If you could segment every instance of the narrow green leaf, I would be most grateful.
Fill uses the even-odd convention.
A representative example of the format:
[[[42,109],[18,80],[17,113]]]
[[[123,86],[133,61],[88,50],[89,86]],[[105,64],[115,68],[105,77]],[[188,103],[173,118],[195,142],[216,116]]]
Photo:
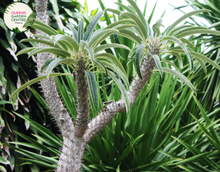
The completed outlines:
[[[84,2],[84,9],[88,14],[88,5],[86,0]]]
[[[50,2],[52,5],[54,11],[56,15],[59,15],[59,9],[57,0],[50,0]]]
[[[28,121],[30,124],[32,126],[37,129],[37,130],[43,137],[48,139],[49,142],[50,140],[50,145],[51,145],[57,148],[62,147],[62,144],[60,143],[60,139],[56,136],[48,129],[36,122],[28,118],[23,115],[21,115],[15,112],[12,112],[21,118]]]
[[[165,72],[172,74],[176,76],[183,82],[187,84],[192,90],[193,91],[195,92],[196,90],[194,86],[192,84],[187,78],[188,77],[186,77],[178,71],[163,67],[162,66],[162,70]]]
[[[72,23],[70,23],[66,26],[71,30],[72,34],[72,36],[74,40],[77,40],[78,31],[77,31]]]
[[[148,26],[147,26],[145,17],[144,16],[137,5],[133,0],[127,0],[131,5],[137,13],[142,23],[143,24],[146,31],[148,30]]]
[[[97,8],[93,10],[92,10],[90,15],[93,17],[97,14],[98,10],[98,8]]]
[[[31,26],[29,27],[31,27],[34,22],[35,18],[36,20],[36,16],[33,11],[28,17],[24,25],[22,26],[25,27]]]
[[[104,13],[104,11],[101,11],[97,13],[93,18],[90,23],[84,36],[83,40],[85,40],[85,41],[89,39],[93,32],[98,22]]]
[[[211,154],[213,152],[204,152],[206,153],[201,153],[197,155],[191,157],[183,160],[176,163],[177,165],[182,164],[188,163],[191,162],[196,162],[198,159],[200,162],[202,156],[203,158]]]
[[[104,10],[106,9],[103,2],[101,1],[103,0],[98,0],[99,3],[102,10],[105,11],[104,14],[104,16],[99,20],[101,21],[105,21],[108,26],[111,22],[110,18],[114,16],[109,14]]]
[[[140,135],[131,141],[131,144],[134,145],[138,143],[138,141],[146,134],[142,134]]]
[[[88,48],[87,42],[83,40],[80,40],[79,46],[80,48],[80,50],[84,50]]]
[[[143,13],[143,16],[146,16],[147,6],[147,2],[149,1],[146,0]]]
[[[130,146],[132,147],[133,155],[134,159],[133,157],[133,163],[136,164],[138,163],[138,157],[134,147],[130,142]]]
[[[129,83],[127,77],[126,78],[127,75],[121,72],[123,71],[119,70],[119,68],[115,65],[110,62],[109,62],[105,59],[103,59],[99,58],[99,61],[106,67],[110,69],[116,73],[118,77],[119,76],[121,78],[126,86],[127,89],[129,87]]]
[[[182,42],[187,44],[192,48],[194,48],[194,44],[188,40],[184,38],[181,38],[181,40]]]
[[[53,164],[47,163],[41,160],[31,159],[23,158],[19,158],[22,159],[24,161],[31,162],[31,164],[34,163],[32,164],[37,164],[37,165],[45,167],[49,169],[56,169],[57,168],[57,164]],[[16,152],[23,153],[19,151],[18,151]]]
[[[183,67],[183,60],[181,56],[181,53],[180,55],[178,51],[177,53],[172,53],[172,55],[176,56],[178,59],[180,66],[181,70]]]
[[[141,60],[142,52],[145,47],[144,43],[143,45],[142,43],[138,48],[136,53],[135,64],[135,68],[139,77],[140,77],[141,80],[142,78],[142,76],[140,68],[141,68]]]
[[[46,144],[49,145],[50,145],[54,152],[56,152],[55,155],[59,155],[61,153],[58,149],[57,151],[57,148],[59,148],[58,144],[53,141],[55,140],[46,137],[45,135],[41,136],[40,135],[32,134],[35,138],[36,140],[41,141]],[[55,148],[52,147],[56,147],[56,150]],[[51,132],[50,134],[52,134]],[[50,148],[49,146],[48,148]]]
[[[163,59],[165,60],[161,60],[161,62],[164,62],[169,64],[175,68],[175,70],[179,71],[179,69],[174,63],[169,60]]]
[[[67,35],[63,35],[60,34],[56,35],[53,39],[55,45],[56,43],[61,41],[65,43],[66,43],[66,44],[72,52],[73,48],[76,52],[79,50],[79,45],[76,40],[75,40],[71,37]]]
[[[29,87],[29,89],[30,89],[32,93],[35,97],[42,105],[44,107],[46,107],[47,106],[45,101],[41,95],[35,90],[34,89]]]
[[[67,65],[72,65],[72,64],[76,66],[75,61],[74,59],[68,59],[64,58],[66,59],[59,58],[55,58],[49,65],[47,69],[46,74],[47,78],[48,78],[52,70],[58,65],[62,63],[69,64]]]
[[[91,56],[89,56],[93,64],[94,58],[94,53],[93,49],[90,49],[89,51],[89,55]]]
[[[113,28],[117,29],[117,26],[122,24],[129,23],[130,23],[134,20],[130,19],[121,19],[123,20],[119,20],[110,24],[105,28],[103,29],[108,29]]]
[[[10,162],[6,159],[1,156],[0,157],[0,163],[6,165],[10,164]]]
[[[135,11],[134,11],[132,7],[131,9],[131,7],[126,5],[121,2],[115,2],[115,5],[116,3],[119,7],[120,5],[120,8],[124,9],[131,13],[134,13],[135,15]]]
[[[75,103],[76,97],[76,85],[75,87],[73,76],[69,76],[65,75],[67,76],[56,78],[55,79],[57,87],[58,90],[61,98],[66,107],[68,112],[70,112],[70,117],[74,119],[73,120],[77,117],[75,116],[76,112],[76,101]],[[61,67],[62,67],[64,73],[71,73],[70,69],[66,66],[62,65]],[[72,86],[69,88],[69,90],[67,85]]]
[[[107,140],[103,137],[102,138],[102,139],[104,143],[105,148],[108,153],[111,154],[112,150],[111,152],[111,148]]]
[[[19,51],[16,55],[17,56],[24,54],[29,53],[38,47],[28,47],[26,48],[25,48]]]
[[[142,22],[135,14],[127,12],[125,12],[121,14],[121,17],[128,17],[132,19],[135,24],[136,22],[137,27],[140,29],[141,33],[142,34],[138,36],[142,37],[144,40],[146,39],[148,34],[145,26]]]
[[[82,41],[84,34],[84,22],[82,18],[79,22],[78,27],[78,35],[77,40],[79,44],[81,39]]]
[[[157,5],[157,1],[156,1],[152,11],[148,19],[148,23],[150,24],[155,11]]]
[[[102,64],[99,60],[95,59],[94,60],[93,62],[95,67],[99,67],[99,68],[104,70],[102,71],[106,71],[105,72],[106,77],[108,75],[108,71],[105,66],[105,65]]]
[[[5,169],[6,168],[0,165],[0,171],[3,172],[7,172],[7,170]]]
[[[45,70],[54,59],[49,59],[51,60],[47,60],[41,68],[41,73]]]
[[[128,30],[124,29],[126,30],[119,30],[121,31],[117,34],[119,35],[127,38],[130,39],[140,45],[141,43],[141,39],[137,36],[135,35],[133,31]]]
[[[201,104],[194,95],[193,97],[201,112],[203,117],[204,117],[205,120],[207,124],[211,124],[211,120],[210,120]],[[212,137],[216,142],[220,147],[220,140],[218,135],[214,128],[215,127],[210,127],[210,132],[212,135]]]
[[[122,153],[121,155],[115,164],[117,164],[123,160],[125,158],[131,153],[132,149],[131,145],[128,145]]]
[[[181,165],[178,165],[178,167],[188,172],[201,172],[201,170],[202,169],[197,169],[185,166]],[[208,172],[205,168],[203,169],[202,170],[203,171],[206,172],[204,171]],[[202,168],[203,168],[203,167],[202,166]]]
[[[172,163],[175,162],[180,161],[183,159],[181,158],[171,158],[173,159],[164,160],[157,162],[151,162],[147,164],[139,166],[135,168],[131,169],[132,171],[143,168],[150,167],[155,167],[153,168],[158,167],[164,165],[174,164]]]
[[[3,100],[0,100],[0,105],[9,104],[16,105],[16,103],[11,102]]]
[[[31,148],[44,151],[45,152],[57,154],[58,152],[55,148],[51,149],[50,148],[46,146],[41,143],[40,143],[35,139],[33,139],[29,137],[24,134],[20,133],[16,131],[13,132],[16,133],[16,134],[29,142],[31,143],[14,142],[8,142],[11,144],[20,145]],[[55,145],[50,145],[53,146]]]
[[[184,25],[181,25],[172,30],[173,31],[169,34],[174,36],[182,32],[187,31],[194,31],[199,29],[203,29],[208,30],[207,27],[195,26],[183,24]]]
[[[125,101],[126,110],[127,114],[130,110],[130,106],[128,97],[127,92],[124,86],[121,81],[113,72],[109,71],[108,70],[108,75],[114,80],[118,87],[122,95],[123,100]],[[104,73],[104,71],[101,70],[99,71]]]
[[[174,35],[178,38],[182,38],[184,37],[193,35],[198,34],[205,34],[210,35],[208,34],[220,36],[220,32],[218,31],[206,29],[195,29],[191,28],[193,29],[185,31],[184,30],[178,34]]]
[[[184,43],[179,39],[173,36],[167,36],[162,39],[164,40],[169,40],[174,42],[178,44],[184,51],[187,56],[190,63],[190,67],[192,71],[193,69],[193,60],[190,52]]]
[[[85,70],[85,72],[89,86],[89,88],[90,92],[93,105],[96,111],[98,111],[99,107],[99,101],[98,88],[97,86],[95,74],[92,72],[86,72]]]
[[[187,18],[193,15],[203,12],[210,12],[210,10],[204,9],[199,9],[201,10],[196,10],[188,13],[184,15],[173,23],[167,30],[166,33],[167,37],[173,29],[181,22],[185,20]]]
[[[132,21],[131,23],[125,24],[120,24],[114,27],[114,29],[116,29],[120,31],[121,30],[128,29],[132,29],[137,27],[135,23]]]
[[[157,31],[156,32],[156,37],[159,37],[160,35],[160,31],[159,27],[155,26],[153,26],[153,30]]]
[[[116,32],[118,32],[118,30],[114,29],[106,29],[104,30],[103,30],[97,33],[98,32],[93,33],[96,35],[93,35],[91,39],[89,41],[89,46],[88,44],[89,49],[92,48],[96,47],[97,46],[103,42],[108,37]]]
[[[197,118],[190,113],[190,114],[196,121],[199,125],[200,129],[202,130],[212,143],[218,151],[220,150],[219,139],[216,132],[213,127],[213,125],[214,125],[220,120],[207,124],[209,125],[203,126],[205,125],[200,122],[199,121]],[[210,132],[209,130],[210,128]]]
[[[106,49],[113,48],[119,48],[128,49],[126,50],[130,51],[130,48],[124,45],[115,43],[111,43],[109,44],[105,44],[101,45],[94,49],[94,54],[96,54],[101,51]]]
[[[158,69],[162,78],[163,74],[163,73],[161,64],[160,59],[158,55],[152,55],[152,57],[153,57]]]
[[[96,58],[101,57],[105,57],[111,59],[119,68],[125,75],[126,77],[126,72],[123,66],[119,60],[118,61],[118,57],[117,59],[113,54],[107,53],[102,53],[98,54],[94,57]]]
[[[198,60],[199,59],[204,61],[207,62],[213,66],[217,69],[220,70],[220,66],[209,58],[201,54],[197,53],[193,51],[191,51],[192,56],[196,58]]]
[[[193,52],[195,51],[191,50],[190,51],[191,54],[194,58],[202,60],[209,63],[210,64],[219,70],[220,70],[220,66],[209,58],[199,53]],[[174,47],[172,48],[171,48],[167,51],[164,52],[175,54],[176,53],[181,53],[183,50],[179,47]]]
[[[104,10],[109,11],[118,15],[122,14],[121,13],[121,11],[119,10],[108,8],[107,8]]]
[[[35,34],[31,37],[36,38],[42,38],[46,40],[50,40],[49,41],[51,40],[49,36],[39,35],[40,34]]]
[[[125,132],[128,136],[130,140],[131,141],[135,140],[134,139],[130,134],[125,131]]]
[[[29,55],[29,57],[36,54],[41,53],[50,53],[63,57],[69,57],[71,56],[67,51],[63,50],[64,49],[49,47],[51,48],[45,47],[38,47],[40,48],[36,48],[31,51]]]
[[[195,59],[199,62],[200,65],[203,69],[205,73],[206,74],[207,74],[207,70],[206,66],[203,61],[198,58]]]
[[[47,77],[48,76],[44,75],[42,76],[41,76],[31,80],[28,82],[24,84],[12,93],[10,99],[8,100],[12,100],[16,95],[27,87],[44,79],[47,79]],[[49,78],[52,77],[66,75],[72,75],[68,73],[62,74],[64,73],[53,73],[49,75]]]
[[[46,34],[51,35],[55,35],[59,33],[54,29],[48,25],[36,19],[35,18],[33,25],[30,27],[36,28],[33,26],[37,26],[37,27],[41,26],[42,27],[39,27],[43,29],[40,31],[47,33],[45,32],[49,32]]]
[[[27,39],[23,39],[19,42],[34,42],[43,44],[47,45],[51,47],[55,47],[53,43],[45,40],[40,39],[36,39],[31,38]]]

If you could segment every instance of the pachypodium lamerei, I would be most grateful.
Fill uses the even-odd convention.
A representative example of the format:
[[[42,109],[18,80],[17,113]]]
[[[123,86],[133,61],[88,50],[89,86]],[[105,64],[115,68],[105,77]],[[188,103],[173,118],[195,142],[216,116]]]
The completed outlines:
[[[205,28],[197,30],[195,26],[188,26],[176,27],[180,22],[193,15],[208,10],[200,10],[194,11],[183,16],[167,29],[164,35],[160,34],[161,21],[157,21],[152,30],[134,1],[128,0],[131,6],[127,8],[127,12],[122,12],[118,10],[106,9],[119,15],[122,19],[104,28],[93,32],[97,23],[102,16],[104,12],[99,12],[92,20],[85,34],[83,20],[79,21],[78,31],[72,28],[73,33],[72,36],[62,35],[55,30],[48,26],[49,18],[47,14],[47,0],[36,0],[36,10],[37,18],[29,21],[29,25],[38,30],[37,34],[33,38],[22,40],[23,42],[32,41],[39,43],[37,47],[23,49],[16,55],[27,53],[31,56],[37,54],[37,67],[39,76],[45,75],[49,76],[50,73],[55,66],[61,63],[65,63],[71,66],[73,71],[74,80],[76,84],[77,104],[77,111],[76,120],[73,122],[59,97],[54,77],[40,81],[43,93],[49,109],[63,137],[63,148],[57,166],[57,172],[75,172],[80,170],[84,151],[86,144],[104,128],[110,123],[116,114],[125,111],[129,111],[130,106],[134,104],[135,100],[143,87],[150,78],[153,69],[156,65],[160,73],[167,72],[171,73],[177,76],[187,84],[190,88],[194,90],[193,86],[184,75],[177,71],[162,67],[159,56],[164,53],[170,53],[175,55],[186,54],[189,60],[192,69],[193,69],[192,56],[199,60],[202,66],[205,66],[201,60],[208,62],[220,70],[220,67],[206,57],[196,53],[187,47],[184,43],[189,44],[191,43],[182,37],[197,33],[215,34],[220,35],[220,33]],[[94,88],[93,92],[97,92],[94,82],[95,77],[94,73],[90,72],[91,67],[97,67],[98,71],[109,75],[116,83],[121,91],[122,97],[118,102],[112,101],[104,108],[99,113],[95,118],[89,121],[90,105],[89,92],[92,92],[91,86]],[[136,42],[136,47],[130,52],[137,54],[134,59],[137,75],[132,82],[130,86],[126,77],[126,73],[118,60],[114,55],[102,51],[108,48],[124,48],[130,50],[129,48],[121,44],[112,43],[100,45],[106,38],[115,33],[128,38]],[[97,94],[93,94],[92,102],[97,110]],[[169,45],[174,42],[180,46],[169,48]],[[127,92],[124,86],[124,84],[129,88]],[[60,57],[54,59],[53,54]],[[114,71],[119,77],[115,76]]]

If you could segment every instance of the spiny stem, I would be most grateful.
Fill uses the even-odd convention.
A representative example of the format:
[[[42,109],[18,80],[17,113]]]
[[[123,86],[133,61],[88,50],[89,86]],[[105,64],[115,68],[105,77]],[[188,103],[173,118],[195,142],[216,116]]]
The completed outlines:
[[[78,61],[77,62],[77,66],[78,64],[79,68],[75,74],[76,91],[77,97],[77,116],[75,122],[75,136],[78,137],[82,137],[86,131],[89,120],[90,109],[89,90],[87,79],[85,76],[85,71],[87,70],[86,65],[86,61],[83,59],[85,59],[81,53]]]

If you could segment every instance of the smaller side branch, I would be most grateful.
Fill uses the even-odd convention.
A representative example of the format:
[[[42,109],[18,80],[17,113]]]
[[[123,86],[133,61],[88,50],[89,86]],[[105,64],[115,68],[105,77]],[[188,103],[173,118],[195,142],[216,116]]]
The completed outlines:
[[[122,112],[126,110],[125,103],[123,99],[121,99],[117,102],[113,102],[109,104],[103,109],[102,110],[88,125],[88,129],[86,131],[84,135],[84,139],[87,143],[88,142],[95,136],[105,127],[110,123],[117,113]],[[130,106],[133,106],[134,103],[141,90],[146,83],[150,78],[152,73],[151,71],[152,71],[155,65],[155,63],[153,59],[151,61],[147,58],[144,58],[143,65],[142,63],[141,71],[143,79],[141,80],[137,75],[129,88],[129,90],[127,93],[129,98]]]

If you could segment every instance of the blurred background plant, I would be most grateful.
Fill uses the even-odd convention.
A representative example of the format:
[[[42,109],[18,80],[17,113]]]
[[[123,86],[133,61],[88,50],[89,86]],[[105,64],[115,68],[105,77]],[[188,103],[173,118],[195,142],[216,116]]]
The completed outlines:
[[[214,108],[219,106],[220,90],[218,89],[220,85],[220,75],[219,70],[217,70],[210,65],[206,64],[207,69],[207,73],[200,67],[198,67],[197,71],[191,80],[197,85],[198,93],[198,98],[200,102],[202,102],[204,109],[211,112]],[[203,2],[200,2],[196,0],[185,0],[188,5],[184,6],[176,7],[176,9],[182,11],[184,14],[184,8],[189,6],[196,10],[201,9],[208,9],[213,12],[204,12],[200,14],[197,14],[197,16],[202,18],[204,21],[203,25],[199,24],[195,18],[191,18],[191,21],[188,23],[192,23],[198,26],[204,26],[213,30],[220,31],[220,5],[218,1],[211,0],[207,0]],[[201,34],[202,35],[198,35],[192,36],[188,39],[194,41],[195,49],[196,52],[201,53],[208,57],[214,61],[219,65],[220,63],[220,51],[219,47],[220,36],[217,36]],[[187,73],[187,64],[184,69]]]
[[[3,19],[3,14],[7,6],[14,2],[11,0],[0,0],[0,7],[0,55],[0,121],[1,135],[0,139],[1,147],[1,153],[0,162],[2,165],[0,171],[21,171],[21,169],[25,170],[21,164],[23,161],[20,160],[18,154],[10,149],[7,145],[3,144],[8,141],[17,141],[21,139],[15,134],[15,131],[28,135],[31,135],[30,125],[29,122],[24,123],[21,119],[14,115],[12,111],[18,112],[29,118],[34,120],[48,128],[55,133],[57,133],[57,129],[51,121],[50,116],[48,116],[48,111],[44,108],[43,101],[38,101],[34,95],[41,92],[38,84],[33,85],[32,89],[28,88],[23,91],[20,95],[13,99],[13,104],[7,101],[12,93],[23,84],[36,77],[35,58],[33,57],[28,59],[26,55],[17,57],[14,54],[23,48],[30,45],[30,44],[19,43],[20,40],[26,38],[31,33],[15,33],[10,31],[5,25]],[[51,0],[49,7],[48,12],[51,17],[51,24],[53,27],[61,32],[69,19],[76,20],[77,16],[81,8],[80,4],[75,1]],[[24,1],[26,3],[34,10],[34,0]],[[68,10],[72,12],[67,14]],[[30,171],[28,166],[27,171]]]
[[[192,83],[197,89],[197,97],[193,96],[192,92],[181,84],[178,79],[166,73],[161,79],[157,71],[143,89],[134,106],[128,114],[117,115],[113,122],[88,144],[82,171],[182,171],[220,171],[219,160],[220,143],[219,138],[219,78],[219,71],[207,64],[207,74],[194,60],[195,71],[192,76],[189,72],[190,68],[187,57],[183,55],[182,68],[177,56],[163,55],[164,60],[170,59],[182,73],[191,78]],[[51,171],[56,167],[58,150],[61,147],[59,133],[54,126],[46,109],[37,84],[23,91],[11,103],[7,101],[11,93],[21,85],[31,79],[36,77],[34,58],[27,59],[26,55],[16,57],[14,53],[31,44],[20,43],[18,41],[28,36],[23,33],[16,34],[9,31],[5,26],[2,19],[4,10],[11,2],[3,0],[0,3],[0,32],[1,36],[0,41],[0,97],[0,114],[1,144],[0,171]],[[86,2],[82,6],[75,1],[51,0],[48,13],[51,17],[50,25],[60,32],[69,32],[65,26],[72,22],[71,26],[75,27],[74,22],[78,23],[78,18],[83,18],[87,26],[92,17],[97,13],[99,9],[93,10],[89,15]],[[193,41],[194,51],[202,53],[219,64],[219,36],[202,35],[190,36],[189,40]],[[196,9],[211,9],[212,13],[198,14],[211,24],[205,27],[219,30],[220,13],[216,1],[208,0],[202,3],[197,1],[187,0],[186,2]],[[107,77],[100,73],[96,78],[99,86],[99,100],[119,100],[120,94],[118,87]],[[59,90],[68,110],[74,114],[74,100],[75,92],[72,77],[64,76],[57,79]],[[128,63],[131,58],[127,50],[118,50],[110,49],[106,51],[115,54],[118,58],[127,72],[128,81],[132,81],[136,73],[133,63]],[[113,42],[118,41],[132,48],[135,42],[119,36],[117,41],[112,35],[109,41]],[[117,16],[106,13],[102,20],[108,25],[117,20]],[[65,66],[61,65],[55,70],[70,71]],[[153,9],[151,15],[146,18],[150,21],[155,12]],[[198,25],[197,20],[192,18],[191,24]],[[34,8],[34,1],[28,1],[29,6]],[[91,117],[96,116],[95,111],[91,108]],[[105,9],[104,4],[99,0],[101,9]],[[11,141],[10,145],[4,143]],[[101,102],[99,108],[103,106]]]

